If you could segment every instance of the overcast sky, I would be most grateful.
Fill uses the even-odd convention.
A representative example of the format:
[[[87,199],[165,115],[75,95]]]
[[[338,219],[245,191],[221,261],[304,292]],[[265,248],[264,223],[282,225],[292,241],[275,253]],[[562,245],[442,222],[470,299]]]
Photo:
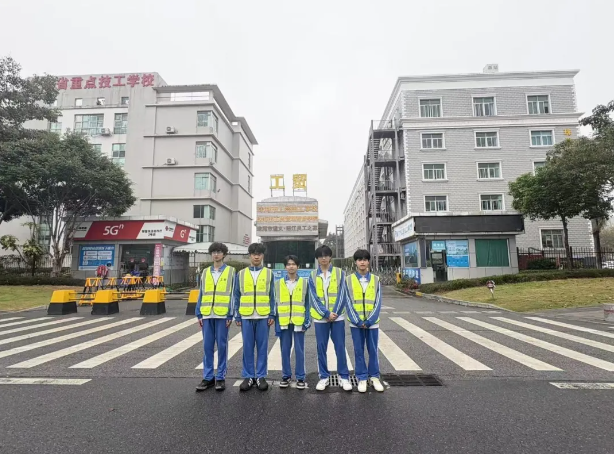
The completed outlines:
[[[260,144],[256,147],[254,191],[255,201],[269,196],[269,174],[286,174],[286,186],[291,186],[291,174],[308,173],[308,195],[319,199],[320,217],[329,221],[329,231],[343,222],[343,210],[362,163],[367,144],[369,121],[381,117],[397,77],[405,75],[481,72],[486,63],[498,63],[500,71],[580,69],[576,82],[579,111],[588,112],[596,105],[614,99],[614,64],[610,55],[614,40],[610,24],[614,11],[613,0],[472,0],[401,0],[389,1],[337,0],[298,2],[287,0],[173,0],[99,0],[88,2],[69,0],[0,0],[0,56],[10,55],[22,64],[24,76],[34,73],[67,74],[157,72],[170,84],[217,83],[237,116],[245,116]]]

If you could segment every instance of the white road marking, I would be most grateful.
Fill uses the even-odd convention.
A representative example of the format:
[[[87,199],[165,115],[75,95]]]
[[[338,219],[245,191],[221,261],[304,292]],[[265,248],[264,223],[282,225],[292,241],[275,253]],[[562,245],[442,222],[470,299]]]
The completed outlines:
[[[396,309],[394,307],[386,306],[382,305],[380,309],[381,310],[392,310]]]
[[[44,320],[52,320],[52,318],[50,317],[42,317],[40,318],[23,320],[21,321],[4,324],[0,326],[0,328],[5,328],[11,326],[23,325],[24,324],[31,323]]]
[[[0,324],[2,324],[8,321],[19,320],[17,319],[22,319],[25,317],[9,317],[11,318],[0,319]]]
[[[413,370],[422,370],[398,345],[391,340],[389,336],[380,329],[379,330],[379,338],[378,347],[379,349],[396,370],[410,371]]]
[[[601,390],[614,390],[614,383],[594,383],[572,382],[550,382],[550,384],[560,389],[578,389]]]
[[[83,317],[71,317],[67,318],[59,319],[36,325],[17,328],[10,329],[5,331],[0,331],[0,335],[4,335],[13,333],[42,328],[40,327],[55,325],[72,321],[79,320],[83,319]],[[65,329],[70,329],[69,327]]]
[[[331,338],[329,341],[327,348],[327,360],[329,372],[332,371],[338,371],[338,365],[337,356],[334,349],[334,345]],[[354,370],[352,364],[351,359],[348,352],[346,347],[345,351],[347,364],[349,370]]]
[[[277,371],[282,370],[282,361],[281,356],[280,339],[278,338],[269,352],[268,357],[267,368],[270,370],[275,370]]]
[[[458,350],[422,329],[415,325],[401,318],[393,317],[390,319],[412,334],[429,346],[444,356],[452,361],[465,370],[492,370],[492,369]]]
[[[546,319],[539,317],[525,317],[525,318],[545,323],[554,325],[568,328],[573,330],[585,332],[601,336],[610,338],[614,338],[614,333],[605,332],[589,328],[584,327]],[[614,328],[613,326],[609,328]]]
[[[416,314],[432,314],[435,312],[431,311],[415,311]]]
[[[155,333],[122,346],[104,353],[69,367],[71,368],[93,368],[137,349],[183,329],[194,325],[194,320],[189,320]]]
[[[380,314],[388,314],[388,312],[386,311],[380,311]]]
[[[133,366],[134,369],[154,369],[167,362],[171,359],[197,344],[202,344],[202,332],[198,332],[193,335],[177,343]]]
[[[456,326],[452,324],[433,317],[423,317],[427,320],[441,327],[449,330],[488,349],[535,370],[548,371],[561,371],[561,369],[517,351],[506,346],[496,342],[470,331]]]
[[[466,314],[470,314],[470,313],[474,314],[478,313],[478,314],[482,312],[483,311],[475,311],[472,310],[468,311],[460,311],[460,313]]]
[[[240,332],[232,338],[228,343],[227,350],[228,360],[234,356],[242,347],[242,333]],[[214,354],[214,358],[213,363],[215,368],[217,366],[218,362],[217,349]],[[204,369],[204,364],[201,362],[195,369]],[[201,340],[202,342],[202,335]]]
[[[235,384],[234,382],[233,387],[239,387],[243,381],[243,379],[235,381]]]
[[[28,351],[38,348],[47,346],[86,335],[134,322],[142,319],[142,317],[135,317],[106,325],[58,337],[19,347],[4,351],[0,351],[0,358],[2,358]]]
[[[102,318],[91,319],[86,321],[57,328],[55,328],[33,333],[16,336],[4,339],[0,339],[0,345],[3,345],[23,340],[30,339],[37,337],[43,336],[49,334],[73,329],[78,327],[90,325],[95,323],[99,323],[103,321],[107,321],[112,319],[112,317],[100,317]]]
[[[443,314],[456,314],[459,312],[457,311],[438,311],[438,313]]]
[[[458,317],[459,319],[467,322],[499,333],[507,336],[564,356],[568,358],[588,364],[598,368],[610,371],[614,371],[614,363],[609,362],[569,349],[544,341],[504,328],[484,322],[467,317]]]
[[[174,317],[167,317],[111,334],[89,341],[51,352],[47,354],[9,366],[7,368],[30,368],[57,359],[64,357],[106,342],[115,340],[121,337],[147,329],[174,319]]]
[[[0,378],[0,384],[17,385],[82,385],[86,383],[91,381],[91,379],[65,379],[43,378]]]
[[[396,314],[409,314],[412,312],[406,311],[396,311],[392,313]]]

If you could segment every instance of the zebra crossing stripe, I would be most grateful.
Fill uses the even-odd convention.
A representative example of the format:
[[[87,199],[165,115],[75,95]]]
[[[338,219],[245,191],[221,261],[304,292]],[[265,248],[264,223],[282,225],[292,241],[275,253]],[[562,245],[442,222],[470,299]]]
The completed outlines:
[[[426,344],[465,370],[492,370],[491,368],[465,354],[415,325],[399,317],[391,317],[391,320],[396,323]]]
[[[270,351],[268,355],[267,368],[270,370],[282,370],[281,348],[280,347],[280,339],[277,339]]]
[[[202,343],[202,333],[199,332],[177,343],[131,367],[134,369],[154,369],[167,362],[171,359],[197,344]]]
[[[7,324],[0,325],[0,328],[5,328],[11,326],[23,325],[24,324],[31,323],[44,320],[49,320],[52,318],[48,317],[41,317],[43,318],[29,319],[16,322],[7,323]]]
[[[510,359],[526,366],[534,370],[547,371],[562,371],[561,369],[541,361],[503,345],[475,333],[456,326],[452,324],[433,317],[424,317],[426,320],[476,343],[490,350],[500,354]]]
[[[0,378],[0,384],[17,385],[82,385],[91,381],[91,379],[65,379],[43,378]]]
[[[9,317],[11,318],[1,319],[0,320],[0,324],[2,324],[5,322],[10,321],[21,319],[25,318],[23,317]],[[1,325],[0,326],[1,328]]]
[[[19,332],[42,328],[40,327],[55,325],[72,321],[79,320],[83,319],[83,317],[72,317],[68,318],[64,318],[47,322],[41,324],[30,326],[15,328],[4,331],[0,331],[0,335],[4,335]]]
[[[412,359],[391,340],[389,336],[380,329],[379,330],[379,340],[378,345],[379,349],[396,370],[410,371],[417,370],[415,371],[423,370]]]
[[[329,371],[338,371],[338,365],[337,356],[334,348],[334,344],[330,338],[327,348],[327,363]],[[347,364],[349,370],[354,370],[352,364],[351,359],[347,350],[345,350]]]
[[[232,338],[228,343],[227,350],[228,360],[234,356],[242,347],[242,333],[240,332]],[[215,368],[218,364],[218,360],[217,349],[214,354],[214,358],[213,362]],[[204,369],[204,364],[202,362],[194,369]],[[201,336],[201,342],[202,340],[202,334]]]
[[[566,348],[544,341],[504,328],[474,319],[467,317],[457,317],[459,319],[467,322],[493,331],[524,342],[561,355],[574,360],[585,363],[604,370],[610,371],[614,371],[614,363],[609,362]]]
[[[43,355],[7,367],[10,368],[30,368],[81,351],[106,342],[111,341],[130,334],[135,333],[171,320],[175,317],[166,317],[141,325],[101,337],[93,340],[78,344]]]
[[[600,336],[611,338],[614,338],[614,333],[606,332],[589,328],[584,327],[551,320],[538,317],[525,317],[525,318],[545,323],[567,328],[578,331],[586,332]],[[609,328],[614,328],[613,326]]]
[[[81,326],[85,326],[106,321],[113,319],[110,317],[102,317],[99,318],[78,323],[51,329],[41,331],[33,333],[16,336],[9,338],[4,339],[0,339],[0,345],[3,345],[23,340],[30,339],[54,333],[73,329]]]
[[[570,334],[526,323],[503,317],[493,317],[493,319],[535,331],[551,335],[560,338],[590,346],[599,349],[611,352],[614,352],[614,345],[610,345],[600,342],[584,338]]]
[[[194,327],[195,324],[193,320],[189,320],[155,333],[99,355],[74,365],[69,368],[92,368],[100,365],[146,345],[156,341],[169,335],[188,327]]]
[[[135,317],[106,325],[58,337],[19,347],[4,351],[0,351],[0,358],[3,358],[38,348],[47,346],[86,335],[134,322],[142,319],[142,317]]]

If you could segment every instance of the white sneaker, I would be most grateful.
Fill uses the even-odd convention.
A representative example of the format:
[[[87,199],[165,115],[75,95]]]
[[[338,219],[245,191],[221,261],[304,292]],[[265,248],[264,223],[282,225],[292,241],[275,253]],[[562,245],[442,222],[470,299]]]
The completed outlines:
[[[379,392],[383,392],[384,391],[384,387],[379,378],[371,378],[371,384],[375,390]]]
[[[328,386],[329,386],[330,382],[328,378],[324,379],[321,379],[316,386],[316,390],[321,391],[325,390]]]
[[[344,391],[352,391],[353,388],[351,383],[349,379],[341,379],[341,383]]]
[[[362,393],[366,393],[367,391],[367,380],[360,380],[357,388],[358,392]]]

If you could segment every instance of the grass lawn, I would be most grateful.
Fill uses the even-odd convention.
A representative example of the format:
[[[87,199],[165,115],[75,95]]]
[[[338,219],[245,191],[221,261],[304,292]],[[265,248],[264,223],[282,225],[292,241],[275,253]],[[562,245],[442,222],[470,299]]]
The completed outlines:
[[[11,311],[25,309],[39,306],[49,304],[53,290],[73,289],[80,293],[83,289],[82,287],[54,286],[0,286],[0,311]]]
[[[571,279],[500,285],[495,288],[495,298],[491,297],[490,291],[485,287],[480,287],[457,290],[443,294],[443,296],[463,301],[489,303],[508,309],[521,312],[549,309],[594,306],[604,303],[614,303],[614,278],[597,278],[595,279]]]

